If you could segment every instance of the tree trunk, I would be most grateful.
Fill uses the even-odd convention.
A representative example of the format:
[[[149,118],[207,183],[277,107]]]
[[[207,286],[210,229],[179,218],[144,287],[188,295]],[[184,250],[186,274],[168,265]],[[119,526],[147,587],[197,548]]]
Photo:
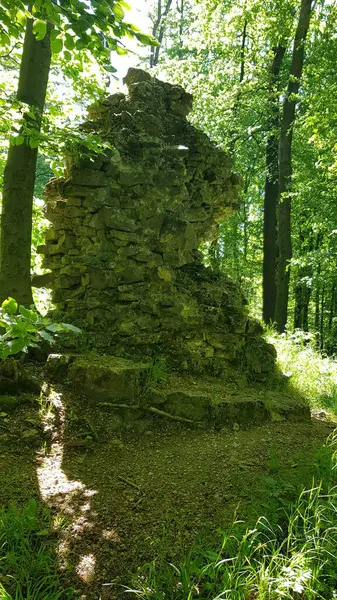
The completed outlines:
[[[237,126],[236,122],[242,93],[241,86],[240,84],[243,82],[245,75],[245,64],[247,36],[247,19],[245,18],[243,26],[240,49],[240,64],[239,85],[233,107],[232,116],[233,127],[229,133],[229,152],[232,157],[233,163],[234,167],[235,153],[235,147],[237,130]]]
[[[319,334],[320,312],[320,288],[321,268],[321,264],[319,259],[316,269],[315,276],[315,286],[316,284],[315,293],[315,309],[314,326],[318,339],[319,344]],[[318,252],[322,244],[323,238],[322,234],[318,232],[316,239],[315,250],[316,248],[316,254],[318,257]]]
[[[31,252],[32,211],[37,155],[37,148],[30,148],[29,141],[26,137],[24,143],[18,146],[10,146],[4,174],[2,213],[1,220],[0,292],[0,301],[10,296],[15,298],[19,304],[30,305],[32,301],[31,280],[30,272]],[[40,41],[36,41],[33,31],[33,20],[28,18],[24,42],[17,95],[18,100],[23,102],[33,108],[36,119],[30,118],[26,113],[24,117],[23,130],[25,125],[35,130],[37,135],[40,130],[42,113],[44,108],[48,78],[51,60],[50,37],[50,26],[44,39]]]
[[[295,286],[295,298],[294,321],[294,329],[300,329],[304,331],[308,331],[309,327],[308,319],[309,315],[309,306],[312,290],[313,268],[310,260],[306,265],[299,267],[297,275],[297,280]],[[306,220],[300,227],[300,248],[299,253],[302,257],[306,252],[309,258],[310,257],[314,249],[313,231],[303,231],[306,226]],[[305,243],[308,238],[309,240],[308,249],[305,248]]]
[[[304,46],[310,22],[311,10],[313,0],[302,0],[298,24],[295,36],[290,73],[286,95],[284,101],[281,122],[279,153],[279,198],[278,221],[278,248],[279,252],[275,314],[275,319],[279,333],[284,332],[287,321],[290,272],[290,263],[292,256],[291,233],[291,194],[292,172],[292,140],[298,92],[303,69],[304,57]]]
[[[323,283],[322,288],[321,298],[320,315],[320,349],[323,350],[324,346],[324,323],[325,303],[325,286]]]
[[[183,36],[184,16],[184,0],[180,0],[180,7],[179,5],[179,1],[177,4],[177,9],[180,15],[179,24],[179,37],[180,45],[182,48],[183,42]]]
[[[280,114],[279,115],[278,85],[280,69],[285,52],[285,47],[280,45],[273,49],[274,56],[270,71],[270,92],[271,110],[266,152],[266,174],[264,196],[264,218],[263,241],[263,319],[266,324],[274,322],[276,295],[276,273],[277,251],[277,209],[279,193],[279,180],[278,157]]]
[[[157,17],[153,27],[152,34],[154,38],[155,36],[161,45],[164,37],[165,29],[165,20],[171,8],[173,0],[167,0],[164,10],[162,6],[162,0],[158,0],[157,5]],[[157,65],[159,61],[160,46],[156,46],[151,48],[150,59],[150,66],[151,68]]]

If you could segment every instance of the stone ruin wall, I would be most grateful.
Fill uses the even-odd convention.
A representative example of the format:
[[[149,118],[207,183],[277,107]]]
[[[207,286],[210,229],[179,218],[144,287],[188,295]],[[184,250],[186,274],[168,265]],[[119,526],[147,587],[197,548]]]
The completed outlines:
[[[204,266],[199,248],[202,242],[216,239],[219,224],[237,209],[238,179],[231,171],[231,159],[202,132],[191,125],[186,118],[192,107],[192,97],[180,87],[164,83],[137,69],[130,69],[125,79],[129,95],[119,93],[111,96],[92,109],[83,127],[111,144],[112,149],[92,160],[77,158],[75,152],[68,158],[65,177],[51,180],[46,189],[46,215],[52,224],[46,234],[45,244],[40,250],[44,255],[44,266],[52,272],[53,301],[62,318],[86,328],[89,333],[89,346],[120,356],[165,356],[171,366],[179,369],[220,374],[226,364],[239,365],[254,379],[264,380],[274,366],[275,351],[261,337],[262,327],[248,319],[245,301],[238,286],[227,277],[218,275]]]

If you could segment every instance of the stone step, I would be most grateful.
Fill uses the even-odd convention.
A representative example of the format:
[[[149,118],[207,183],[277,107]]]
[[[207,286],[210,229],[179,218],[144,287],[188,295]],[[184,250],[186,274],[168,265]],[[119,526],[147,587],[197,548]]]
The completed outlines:
[[[153,405],[170,414],[199,422],[215,423],[221,425],[232,425],[236,423],[243,425],[261,423],[267,421],[281,421],[286,419],[299,420],[310,420],[310,411],[309,406],[288,394],[280,394],[273,398],[273,392],[263,392],[253,387],[248,387],[228,396],[225,382],[222,383],[222,393],[219,394],[219,381],[215,381],[216,394],[208,393],[196,386],[193,390],[179,389],[158,390],[149,394],[147,403]]]
[[[118,357],[110,356],[86,355],[81,356],[71,355],[55,355],[49,355],[47,362],[47,372],[55,381],[62,382],[67,381],[73,389],[82,393],[88,398],[99,401],[123,401],[131,404],[135,402],[144,383],[147,373],[150,369],[150,365],[146,363],[135,362]]]
[[[150,412],[167,418],[171,417],[205,426],[225,426],[257,424],[268,421],[281,421],[286,419],[299,420],[310,420],[310,408],[299,399],[283,391],[267,390],[262,386],[236,386],[232,383],[223,379],[212,377],[191,378],[182,376],[168,375],[166,381],[157,383],[152,380],[152,364],[144,362],[138,362],[114,356],[101,356],[94,354],[85,355],[49,355],[47,363],[47,372],[54,380],[67,383],[75,390],[86,397],[100,408],[107,411],[116,410],[122,413],[125,419],[131,417],[130,410],[136,411],[139,418]]]

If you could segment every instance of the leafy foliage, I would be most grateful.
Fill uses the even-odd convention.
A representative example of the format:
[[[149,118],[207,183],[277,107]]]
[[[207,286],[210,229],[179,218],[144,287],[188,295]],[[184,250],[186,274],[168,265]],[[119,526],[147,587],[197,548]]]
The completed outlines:
[[[23,352],[27,352],[29,347],[37,347],[43,341],[53,344],[55,340],[55,335],[62,333],[67,333],[78,334],[82,331],[73,325],[62,323],[54,323],[46,317],[42,317],[34,308],[28,309],[18,305],[14,298],[9,298],[2,303],[0,310],[0,325],[5,331],[0,337],[0,359]]]
[[[315,337],[313,334],[303,332],[299,330],[290,333],[279,335],[270,328],[267,332],[267,340],[277,348],[278,364],[280,369],[287,376],[292,387],[309,403],[312,408],[320,409],[323,407],[330,409],[337,415],[337,362],[332,358],[321,353],[317,348]]]

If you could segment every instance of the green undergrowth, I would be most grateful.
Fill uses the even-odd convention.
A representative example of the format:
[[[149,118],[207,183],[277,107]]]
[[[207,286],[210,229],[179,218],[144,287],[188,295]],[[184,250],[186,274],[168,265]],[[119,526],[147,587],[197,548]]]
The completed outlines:
[[[173,564],[161,550],[154,560],[140,568],[131,585],[126,590],[127,594],[150,600],[218,600],[275,600],[281,598],[295,600],[311,600],[318,599],[331,600],[336,597],[337,567],[337,434],[333,433],[320,451],[317,462],[318,473],[310,490],[303,490],[289,508],[284,510],[283,517],[276,525],[264,517],[259,518],[253,527],[243,529],[243,523],[234,518],[233,522],[225,531],[217,532],[221,541],[212,548],[200,541],[184,556]]]
[[[56,541],[50,526],[50,519],[49,510],[32,498],[25,506],[13,505],[6,509],[2,508],[0,512],[0,600],[55,600],[72,598],[71,593],[62,589],[59,579],[57,568]]]
[[[316,347],[314,336],[308,333],[300,331],[280,335],[270,329],[267,333],[267,340],[277,348],[278,364],[283,373],[289,378],[289,383],[294,390],[309,402],[310,406],[314,408],[323,408],[330,409],[333,413],[337,414],[337,362],[336,358],[323,355]]]

